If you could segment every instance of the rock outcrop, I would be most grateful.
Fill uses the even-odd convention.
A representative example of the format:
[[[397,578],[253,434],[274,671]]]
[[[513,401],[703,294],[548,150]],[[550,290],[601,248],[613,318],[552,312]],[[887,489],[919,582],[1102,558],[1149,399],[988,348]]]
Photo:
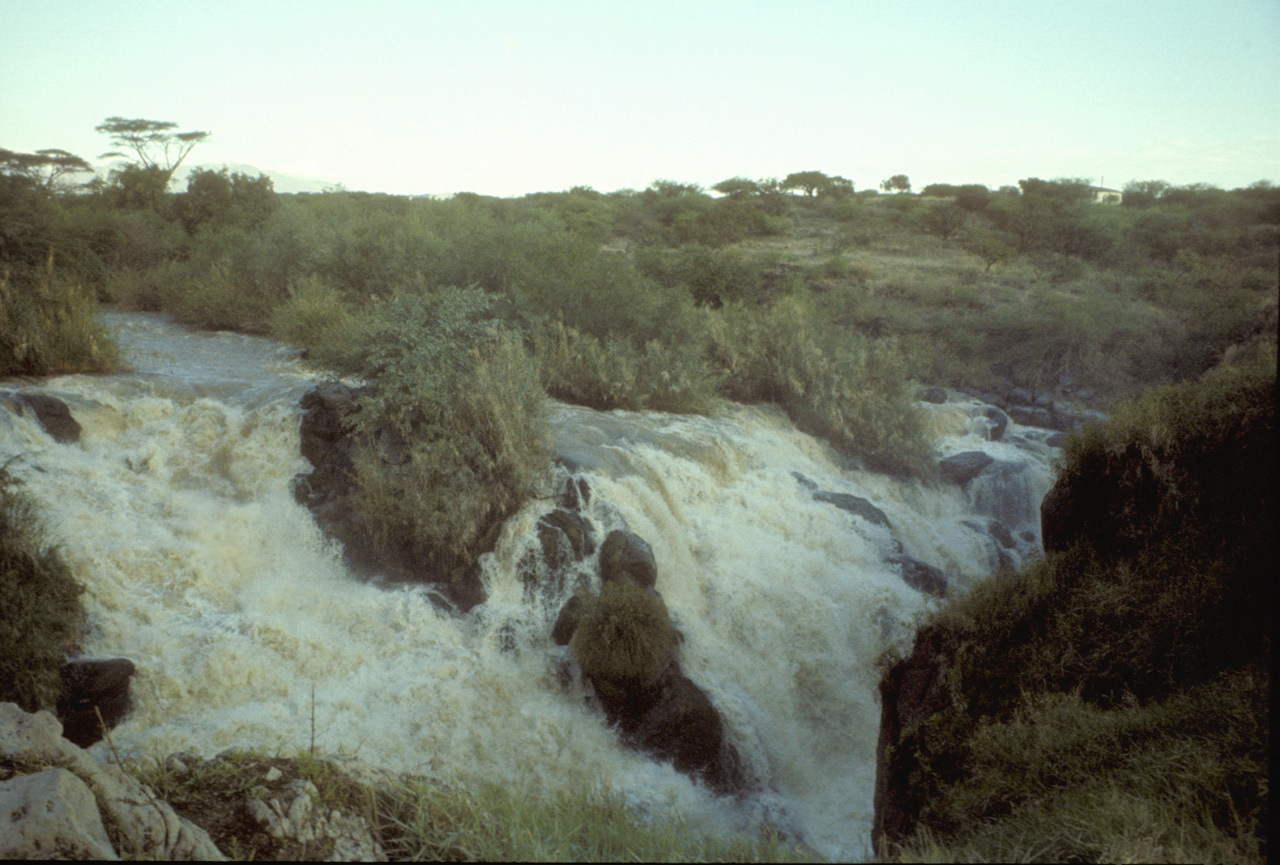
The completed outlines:
[[[418,560],[411,553],[412,544],[408,541],[384,544],[381,552],[374,550],[357,523],[356,510],[351,503],[355,479],[354,456],[362,440],[354,430],[353,417],[359,410],[359,401],[363,391],[338,382],[326,382],[311,389],[301,398],[300,453],[314,466],[311,472],[298,475],[294,481],[294,498],[310,510],[324,533],[342,542],[346,561],[355,571],[379,573],[391,579],[432,584],[448,607],[464,613],[484,601],[484,590],[475,564],[451,566],[444,580],[440,578],[441,571]],[[363,444],[370,444],[389,472],[409,461],[409,443],[395,430],[389,427],[364,434]],[[500,523],[492,527],[481,540],[479,553],[491,548],[501,527]]]
[[[614,530],[607,535],[599,550],[600,593],[576,593],[562,606],[550,635],[555,646],[568,646],[610,724],[617,728],[624,742],[658,760],[670,761],[677,770],[698,778],[718,793],[740,793],[750,785],[740,755],[729,740],[722,717],[706,693],[681,670],[677,649],[682,638],[672,625],[664,601],[656,590],[657,566],[652,549],[644,539],[626,530]],[[550,565],[565,552],[562,545],[552,549],[544,541],[541,545]],[[539,525],[540,537],[547,523],[546,518]],[[562,674],[563,684],[572,678]]]
[[[0,703],[0,760],[17,768],[11,776],[0,781],[0,802],[7,806],[0,811],[0,858],[58,858],[76,856],[107,859],[220,860],[226,859],[204,830],[178,816],[170,805],[156,799],[151,791],[117,767],[103,764],[62,736],[62,728],[54,715],[44,710],[31,715],[13,703]]]
[[[78,659],[67,662],[62,670],[63,693],[57,703],[57,715],[63,726],[63,736],[80,747],[87,747],[102,739],[102,725],[111,730],[125,717],[132,707],[129,682],[135,671],[135,665],[126,658],[103,659]]]
[[[49,435],[57,442],[67,444],[79,442],[82,431],[80,424],[75,420],[65,402],[55,397],[40,393],[23,393],[2,391],[0,397],[16,414],[23,415],[29,410]]]

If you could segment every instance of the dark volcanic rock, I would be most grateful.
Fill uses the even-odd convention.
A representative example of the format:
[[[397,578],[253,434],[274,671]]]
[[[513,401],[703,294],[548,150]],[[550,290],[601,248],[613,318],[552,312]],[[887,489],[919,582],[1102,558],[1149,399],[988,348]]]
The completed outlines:
[[[878,738],[872,838],[878,853],[884,856],[888,843],[902,840],[913,831],[929,791],[922,779],[930,770],[944,767],[921,766],[916,755],[928,752],[930,727],[925,721],[951,708],[953,696],[946,674],[962,637],[946,628],[929,627],[918,631],[911,655],[891,668],[880,683],[882,717]]]
[[[58,701],[56,713],[63,725],[63,736],[80,747],[87,747],[104,738],[98,718],[99,712],[108,730],[121,722],[131,709],[130,680],[136,669],[132,661],[124,658],[102,660],[76,660],[67,662],[62,671],[63,693]]]
[[[939,470],[943,478],[963,487],[994,461],[993,457],[981,451],[966,451],[941,459],[938,464]]]
[[[618,722],[626,739],[636,747],[660,760],[670,760],[677,770],[703,779],[710,788],[720,793],[739,792],[747,787],[740,756],[726,737],[723,720],[706,694],[673,664],[660,680],[646,702],[646,708],[634,716],[618,717]]]
[[[652,589],[656,584],[656,562],[650,545],[643,539],[633,533],[621,530],[613,530],[606,538],[601,547],[600,558],[600,576],[603,583],[618,579],[629,579],[642,588]]]
[[[865,498],[850,494],[825,491],[815,491],[812,496],[814,500],[832,504],[839,508],[862,518],[874,524],[889,527],[890,523],[885,513]]]
[[[1010,420],[1009,416],[995,406],[985,406],[982,413],[994,424],[987,435],[990,441],[997,442],[1002,439]]]
[[[567,646],[570,642],[585,611],[586,605],[580,596],[574,595],[564,604],[559,613],[551,634],[553,643],[559,646]]]
[[[904,555],[897,555],[893,559],[901,568],[903,581],[913,589],[940,598],[945,598],[948,584],[945,574],[938,568]]]
[[[581,514],[562,509],[558,509],[539,519],[538,530],[545,560],[551,568],[559,568],[568,563],[565,551],[566,547],[560,545],[560,537],[564,538],[567,545],[567,556],[574,561],[580,561],[595,550],[591,526]]]
[[[82,429],[80,425],[74,418],[65,402],[49,395],[38,393],[1,392],[0,396],[5,398],[15,409],[18,414],[24,414],[24,410],[30,410],[47,433],[58,443],[75,443],[80,440]]]

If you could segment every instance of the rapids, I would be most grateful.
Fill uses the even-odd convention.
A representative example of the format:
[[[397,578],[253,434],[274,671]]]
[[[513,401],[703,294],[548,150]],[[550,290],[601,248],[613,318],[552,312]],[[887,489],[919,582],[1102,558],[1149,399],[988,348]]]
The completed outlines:
[[[158,315],[106,312],[131,372],[2,382],[0,390],[39,391],[63,399],[84,429],[80,444],[56,444],[31,416],[0,409],[0,460],[34,497],[86,592],[88,657],[127,656],[137,664],[134,713],[112,734],[117,748],[152,756],[188,749],[208,756],[235,745],[290,752],[310,745],[381,768],[467,782],[495,781],[533,794],[606,784],[656,820],[675,810],[700,830],[730,833],[768,822],[834,860],[868,857],[878,722],[877,659],[888,649],[907,650],[917,618],[938,602],[904,584],[896,552],[943,569],[956,592],[989,575],[1003,556],[1015,564],[1039,553],[1038,505],[1053,480],[1053,452],[1042,431],[1012,425],[996,443],[976,401],[925,406],[938,455],[983,449],[998,462],[967,487],[932,487],[846,467],[825,444],[800,432],[772,408],[729,406],[716,417],[597,411],[554,403],[551,412],[557,461],[548,496],[571,475],[587,481],[597,546],[610,529],[624,527],[649,541],[658,562],[658,587],[681,633],[683,670],[711,696],[763,791],[737,799],[715,797],[683,775],[622,746],[576,680],[563,685],[557,669],[565,654],[548,637],[564,596],[527,596],[517,572],[538,547],[536,521],[555,504],[534,500],[508,522],[494,551],[481,560],[489,599],[463,618],[440,611],[421,587],[382,587],[354,577],[290,491],[291,479],[310,468],[299,454],[299,397],[322,377],[287,346],[240,334],[191,332]],[[889,518],[885,528],[814,497],[814,491],[854,494],[871,502]],[[994,518],[1011,531],[1015,543],[1000,545],[986,528]]]

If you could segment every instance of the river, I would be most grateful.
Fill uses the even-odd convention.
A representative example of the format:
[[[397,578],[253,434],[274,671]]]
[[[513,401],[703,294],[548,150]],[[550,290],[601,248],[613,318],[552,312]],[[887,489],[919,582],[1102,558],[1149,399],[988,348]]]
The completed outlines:
[[[938,602],[903,583],[897,552],[942,569],[957,593],[990,574],[1002,556],[1016,565],[1039,552],[1038,506],[1052,481],[1054,452],[1042,431],[1011,424],[1000,441],[988,441],[989,422],[973,400],[924,406],[938,455],[983,449],[1001,466],[968,484],[934,487],[845,467],[825,444],[796,430],[781,413],[766,407],[728,406],[716,417],[606,412],[553,403],[551,417],[558,464],[548,494],[572,472],[592,490],[586,514],[599,542],[611,528],[626,528],[650,542],[658,564],[658,587],[682,635],[681,666],[714,702],[763,792],[736,799],[715,796],[673,769],[625,748],[577,684],[564,685],[556,671],[565,654],[548,636],[564,596],[528,597],[518,574],[519,561],[537,547],[536,521],[555,503],[535,500],[507,522],[495,550],[481,561],[489,599],[464,617],[444,613],[419,587],[382,587],[348,573],[337,545],[325,538],[291,493],[291,479],[310,467],[299,454],[299,397],[324,377],[288,346],[241,334],[192,332],[159,315],[106,311],[131,372],[2,382],[0,390],[36,390],[64,400],[84,430],[79,444],[57,444],[31,416],[0,409],[0,460],[30,491],[85,591],[87,656],[131,658],[137,665],[134,712],[112,735],[117,748],[147,755],[189,750],[209,756],[234,745],[292,752],[299,748],[351,755],[372,766],[467,783],[493,781],[534,795],[601,784],[623,793],[638,813],[661,820],[673,810],[709,833],[748,830],[767,820],[833,860],[868,857],[878,713],[876,660],[888,649],[908,649],[915,622]],[[857,495],[887,516],[887,528],[814,497],[815,491]],[[1015,540],[1001,545],[986,528],[996,518]]]

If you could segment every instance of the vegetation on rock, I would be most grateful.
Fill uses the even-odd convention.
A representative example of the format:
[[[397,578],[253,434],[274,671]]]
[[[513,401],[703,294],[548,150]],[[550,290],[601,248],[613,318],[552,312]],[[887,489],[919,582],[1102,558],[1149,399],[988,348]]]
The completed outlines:
[[[887,718],[877,820],[881,837],[898,858],[940,855],[957,859],[1108,861],[1113,858],[1266,861],[1270,631],[1275,565],[1275,349],[1267,359],[1213,370],[1197,382],[1157,389],[1122,407],[1108,423],[1068,439],[1062,475],[1045,508],[1060,515],[1047,557],[1022,573],[998,575],[921,627],[913,656],[893,664],[882,687]]]
[[[0,655],[0,702],[13,702],[26,711],[53,710],[62,691],[62,670],[66,656],[79,645],[84,616],[79,597],[83,590],[55,547],[47,541],[34,505],[4,468],[0,468],[0,643],[5,649]]]

